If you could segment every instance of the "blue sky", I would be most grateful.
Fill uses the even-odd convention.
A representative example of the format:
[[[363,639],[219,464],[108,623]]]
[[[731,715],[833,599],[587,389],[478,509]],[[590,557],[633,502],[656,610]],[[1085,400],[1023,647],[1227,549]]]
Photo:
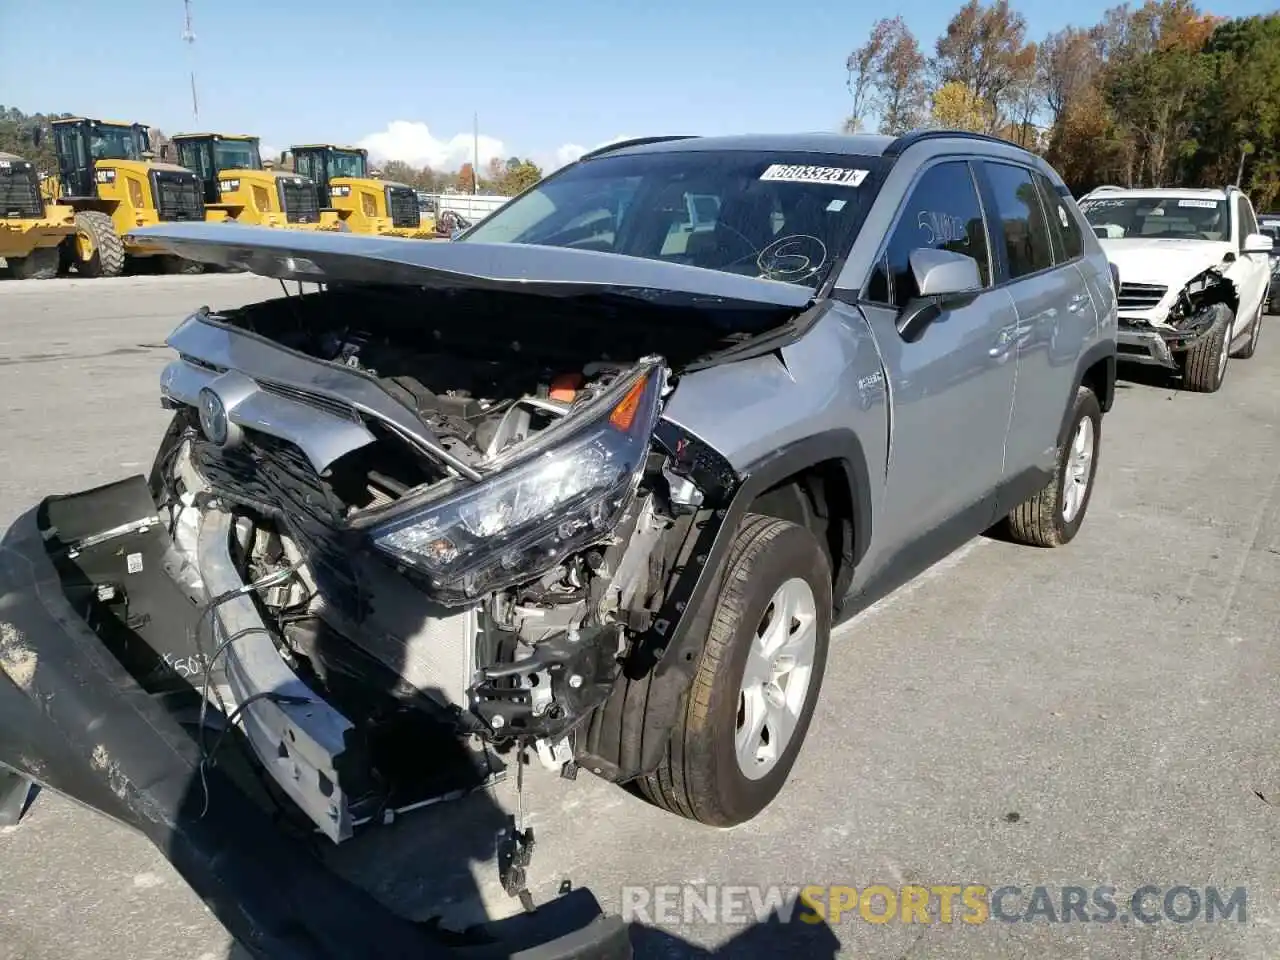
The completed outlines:
[[[895,12],[888,6],[839,0],[593,0],[438,2],[430,0],[302,0],[290,3],[256,0],[191,0],[196,41],[190,48],[182,42],[183,0],[0,0],[0,102],[28,111],[63,111],[149,123],[171,133],[199,128],[258,134],[272,148],[307,141],[363,142],[376,154],[449,168],[470,157],[473,112],[479,115],[482,163],[492,154],[530,156],[550,167],[582,150],[623,135],[837,129],[849,106],[843,61],[863,41],[874,18]],[[1093,23],[1109,1],[1014,0],[1036,38],[1069,23]],[[928,51],[959,2],[904,0],[897,7]],[[1217,0],[1206,8],[1229,17],[1269,12],[1275,0]],[[193,119],[188,74],[194,64],[201,107],[198,122]],[[63,24],[67,39],[42,39]]]

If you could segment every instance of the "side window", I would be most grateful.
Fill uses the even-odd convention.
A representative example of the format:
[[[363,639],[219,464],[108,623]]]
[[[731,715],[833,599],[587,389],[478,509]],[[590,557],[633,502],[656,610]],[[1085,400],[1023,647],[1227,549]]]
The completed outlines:
[[[1052,182],[1042,174],[1034,173],[1033,177],[1039,192],[1044,209],[1047,213],[1050,231],[1054,242],[1055,261],[1059,263],[1068,262],[1081,256],[1083,252],[1083,241],[1078,221],[1071,211],[1068,200],[1058,194]]]
[[[901,215],[887,246],[869,281],[867,295],[870,301],[902,307],[918,293],[909,260],[911,251],[922,248],[948,250],[970,256],[978,262],[980,274],[986,287],[991,285],[990,259],[981,206],[968,164],[964,161],[948,161],[929,168],[916,183],[901,211]]]
[[[1016,279],[1048,268],[1053,265],[1047,222],[1028,169],[1008,164],[986,161],[984,166],[993,191],[996,208],[995,215],[999,223],[998,234],[1004,237],[1010,279]]]
[[[1237,198],[1237,216],[1239,235],[1238,241],[1242,250],[1245,238],[1249,235],[1258,232],[1256,220],[1253,215],[1250,203],[1243,195]]]

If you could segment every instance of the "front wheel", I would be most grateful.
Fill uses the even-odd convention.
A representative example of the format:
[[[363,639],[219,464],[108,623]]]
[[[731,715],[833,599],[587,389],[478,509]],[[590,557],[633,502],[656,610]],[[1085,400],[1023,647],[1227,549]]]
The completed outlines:
[[[1041,490],[1017,507],[1008,517],[1009,532],[1016,541],[1032,546],[1053,547],[1063,546],[1074,538],[1082,524],[1090,500],[1096,474],[1101,434],[1101,406],[1091,388],[1080,386],[1075,397],[1064,442],[1060,447],[1053,477]]]
[[[13,257],[7,259],[11,273],[15,279],[53,279],[58,275],[60,259],[57,247],[37,248],[22,258]]]
[[[746,822],[762,811],[780,792],[799,753],[813,713],[825,668],[832,615],[831,570],[823,547],[807,528],[767,516],[748,514],[732,546],[709,632],[689,693],[657,771],[639,780],[638,791],[656,806],[711,826],[730,827]]]
[[[1216,304],[1209,308],[1215,312],[1215,317],[1209,331],[1193,344],[1185,353],[1182,361],[1184,386],[1193,392],[1212,393],[1219,390],[1224,380],[1230,354],[1234,313],[1227,304]]]

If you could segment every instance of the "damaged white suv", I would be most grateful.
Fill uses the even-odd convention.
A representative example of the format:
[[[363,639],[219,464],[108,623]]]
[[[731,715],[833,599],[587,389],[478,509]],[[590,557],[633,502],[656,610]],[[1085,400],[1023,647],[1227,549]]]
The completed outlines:
[[[1271,238],[1261,233],[1249,198],[1239,189],[1126,189],[1109,186],[1098,188],[1080,200],[1080,206],[1119,276],[1119,359],[1159,366],[1181,373],[1185,387],[1197,392],[1213,392],[1221,388],[1229,357],[1244,359],[1255,354],[1270,281]]]

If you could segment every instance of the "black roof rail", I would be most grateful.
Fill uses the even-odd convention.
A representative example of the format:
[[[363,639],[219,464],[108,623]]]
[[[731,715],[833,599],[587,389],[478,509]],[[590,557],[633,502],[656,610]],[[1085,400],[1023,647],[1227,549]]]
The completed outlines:
[[[657,143],[681,140],[694,139],[697,135],[660,135],[658,136],[638,137],[611,143],[598,147],[585,153],[579,157],[580,161],[592,158],[614,150]]]
[[[990,135],[961,130],[945,129],[927,129],[911,131],[898,137],[883,151],[883,156],[893,158],[900,156],[905,150],[918,143],[929,140],[959,138],[1004,145],[1015,149],[1026,150],[1017,144],[1005,139]]]

